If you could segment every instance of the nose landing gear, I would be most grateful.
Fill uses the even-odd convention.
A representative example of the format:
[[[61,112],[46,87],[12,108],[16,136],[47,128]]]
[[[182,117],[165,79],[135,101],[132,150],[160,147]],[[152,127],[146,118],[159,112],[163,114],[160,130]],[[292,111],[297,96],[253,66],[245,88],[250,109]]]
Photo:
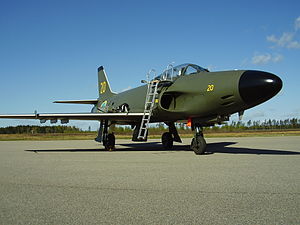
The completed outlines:
[[[196,127],[196,131],[195,136],[192,140],[190,148],[193,150],[196,155],[201,155],[205,153],[206,149],[206,142],[203,136],[203,132],[202,127]]]

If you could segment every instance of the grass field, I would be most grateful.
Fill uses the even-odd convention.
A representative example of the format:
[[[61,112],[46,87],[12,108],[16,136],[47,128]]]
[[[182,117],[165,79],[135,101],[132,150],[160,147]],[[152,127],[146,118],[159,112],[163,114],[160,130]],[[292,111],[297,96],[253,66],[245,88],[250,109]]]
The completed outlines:
[[[97,135],[96,131],[95,133],[83,133],[67,134],[63,133],[51,134],[0,134],[0,141],[8,141],[29,140],[37,140],[41,141],[46,140],[44,141],[51,140],[93,140]],[[282,130],[280,131],[276,130],[271,131],[253,131],[233,132],[229,132],[219,133],[221,132],[213,133],[206,133],[205,136],[206,138],[221,137],[252,137],[283,136],[300,136],[300,130]],[[131,139],[131,135],[118,135],[117,133],[116,138],[119,139]],[[180,136],[183,138],[192,138],[194,134],[181,134]],[[149,135],[148,139],[155,138],[161,138],[161,135]]]

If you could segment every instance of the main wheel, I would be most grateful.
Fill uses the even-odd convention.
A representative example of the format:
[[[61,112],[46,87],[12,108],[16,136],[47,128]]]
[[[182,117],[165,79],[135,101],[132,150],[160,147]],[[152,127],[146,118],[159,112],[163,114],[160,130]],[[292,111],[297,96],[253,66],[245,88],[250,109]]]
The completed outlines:
[[[111,134],[108,134],[105,143],[104,141],[104,145],[105,149],[111,151],[115,149],[115,135],[113,133],[109,133]]]
[[[191,149],[193,150],[196,155],[200,155],[205,153],[206,147],[206,142],[203,136],[199,135],[196,136],[196,137],[192,139],[191,145]]]
[[[165,132],[164,134],[163,132],[162,138],[162,142],[164,149],[171,149],[173,146],[173,138],[171,133],[169,132]]]

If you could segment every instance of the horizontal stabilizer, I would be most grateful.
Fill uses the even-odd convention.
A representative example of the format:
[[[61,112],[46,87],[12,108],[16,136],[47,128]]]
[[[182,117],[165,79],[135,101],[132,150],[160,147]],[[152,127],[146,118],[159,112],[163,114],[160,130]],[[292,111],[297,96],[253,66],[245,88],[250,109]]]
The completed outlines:
[[[96,105],[98,102],[98,100],[64,100],[62,101],[55,101],[52,103],[59,103],[74,104],[91,104]]]

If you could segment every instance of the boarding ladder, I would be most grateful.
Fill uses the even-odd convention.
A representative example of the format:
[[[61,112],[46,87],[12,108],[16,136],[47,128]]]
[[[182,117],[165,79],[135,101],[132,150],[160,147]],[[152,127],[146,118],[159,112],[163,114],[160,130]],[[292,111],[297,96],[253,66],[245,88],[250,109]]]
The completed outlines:
[[[147,139],[147,133],[151,116],[152,115],[152,111],[154,107],[155,100],[157,96],[158,92],[157,94],[158,85],[160,81],[158,80],[153,80],[149,82],[148,81],[148,86],[145,103],[143,116],[142,119],[139,130],[138,137],[139,140],[144,141]]]

